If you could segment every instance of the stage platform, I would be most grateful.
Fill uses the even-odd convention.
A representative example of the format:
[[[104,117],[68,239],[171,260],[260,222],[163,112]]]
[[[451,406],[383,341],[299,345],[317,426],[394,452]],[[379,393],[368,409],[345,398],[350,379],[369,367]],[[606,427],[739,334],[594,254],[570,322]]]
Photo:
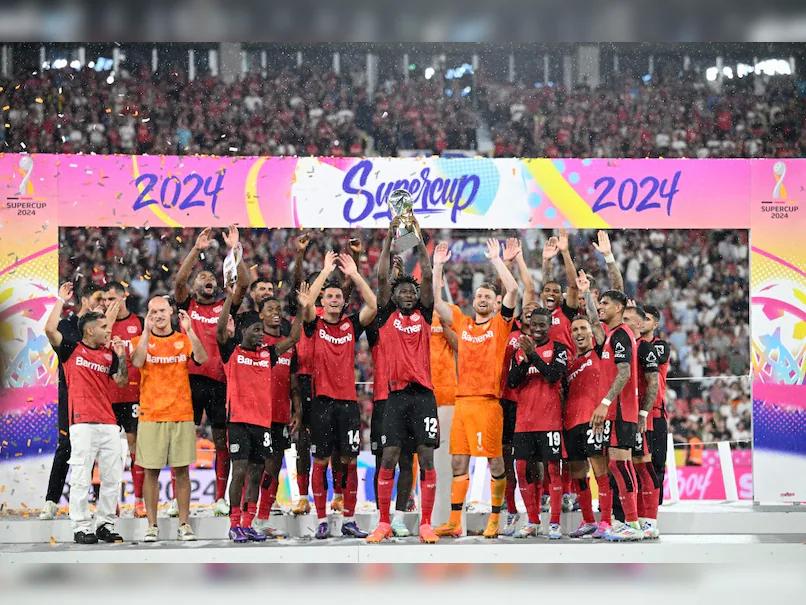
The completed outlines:
[[[445,539],[433,547],[419,544],[416,538],[396,539],[384,545],[367,545],[361,540],[336,537],[321,541],[312,540],[317,521],[315,516],[272,515],[272,526],[288,533],[289,537],[260,544],[235,545],[227,541],[228,517],[212,517],[205,507],[194,512],[190,520],[199,539],[196,543],[180,543],[175,540],[178,519],[160,516],[160,542],[152,544],[141,543],[147,522],[126,514],[118,521],[118,530],[127,542],[120,545],[79,546],[73,543],[69,518],[61,517],[51,521],[41,521],[34,517],[0,517],[0,563],[90,562],[119,563],[217,562],[400,563],[490,563],[667,563],[776,561],[806,564],[806,507],[754,507],[751,503],[683,502],[661,508],[659,523],[664,536],[658,541],[624,544],[603,543],[599,541],[564,539],[550,542],[544,537],[521,540],[501,537],[492,541],[473,535],[455,539]],[[469,512],[465,518],[469,534],[479,533],[486,523],[487,514]],[[376,523],[377,513],[356,514],[357,523],[368,532]],[[580,513],[567,513],[562,518],[565,535],[580,523]],[[330,515],[329,520],[334,536],[340,535],[341,515]],[[412,531],[416,531],[417,513],[408,513],[405,520]],[[543,514],[543,524],[547,527],[548,515]]]

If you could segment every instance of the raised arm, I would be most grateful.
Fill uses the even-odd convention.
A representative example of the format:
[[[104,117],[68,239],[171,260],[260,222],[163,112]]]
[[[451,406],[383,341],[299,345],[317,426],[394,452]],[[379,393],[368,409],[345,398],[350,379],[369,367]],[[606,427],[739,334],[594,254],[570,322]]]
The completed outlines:
[[[382,308],[388,303],[391,297],[390,271],[391,257],[391,245],[396,231],[401,219],[397,216],[392,219],[389,225],[386,235],[383,242],[377,268],[378,274],[378,305]]]
[[[450,307],[445,301],[443,296],[444,266],[451,256],[447,243],[441,242],[435,248],[433,259],[433,279],[434,309],[437,313],[443,326],[452,324],[452,313]]]
[[[216,325],[216,340],[218,344],[223,345],[227,342],[228,338],[227,331],[227,326],[233,304],[233,290],[228,287],[226,297],[224,301],[223,306]]]
[[[570,254],[568,235],[565,229],[560,229],[560,234],[558,240],[558,245],[561,253],[566,274],[567,288],[566,305],[572,309],[577,309],[579,305],[578,294],[578,290],[576,284],[577,273],[576,268]]]
[[[456,333],[451,326],[441,322],[443,329],[443,334],[454,353],[458,352],[458,337]]]
[[[115,355],[117,358],[117,370],[112,376],[113,380],[117,386],[122,388],[128,386],[128,370],[126,360],[126,351],[127,347],[126,343],[117,337],[114,337],[111,342],[111,346]]]
[[[419,224],[416,219],[412,222],[419,237],[419,242],[417,247],[421,272],[420,303],[425,307],[432,307],[434,304],[434,286],[433,271]]]
[[[578,275],[575,280],[579,292],[583,297],[585,301],[585,311],[591,324],[596,344],[601,345],[605,339],[604,329],[598,317],[598,310],[592,294],[590,290],[590,283],[584,271],[580,270]]]
[[[131,358],[133,367],[140,368],[144,366],[146,359],[149,340],[151,338],[152,320],[150,312],[145,316],[143,331],[140,337],[137,345],[132,352]]]
[[[350,238],[348,245],[349,245],[350,255],[357,266],[359,263],[361,254],[363,250],[363,246],[361,240],[357,238]],[[345,274],[344,278],[341,285],[345,301],[349,301],[351,298],[354,285],[350,277]]]
[[[293,347],[298,343],[301,336],[302,320],[302,313],[297,313],[291,325],[289,335],[284,339],[279,341],[275,346],[276,353],[278,357],[282,355]],[[297,298],[299,308],[304,309],[313,304],[310,299],[310,287],[307,283],[302,283],[299,288]]]
[[[498,240],[492,238],[487,240],[487,249],[486,254],[497,273],[502,283],[505,290],[502,300],[502,305],[510,309],[514,309],[517,302],[518,286],[516,281],[507,267],[500,255],[500,249]]]
[[[188,282],[194,266],[199,259],[200,253],[205,250],[210,246],[212,229],[209,227],[203,230],[198,236],[194,245],[188,254],[183,260],[177,273],[175,278],[174,291],[174,298],[177,304],[182,304],[187,300],[190,295],[190,290],[188,286]]]
[[[200,340],[195,333],[192,327],[192,323],[189,315],[183,310],[179,310],[179,315],[180,325],[191,341],[193,358],[198,365],[204,364],[208,359],[208,354]],[[222,310],[221,316],[228,317],[230,313],[224,314]]]
[[[599,230],[597,234],[598,239],[598,243],[594,242],[592,246],[603,256],[606,263],[610,284],[610,288],[624,292],[624,284],[622,275],[613,255],[611,244],[607,232],[603,230]]]
[[[323,266],[319,274],[311,285],[309,292],[310,298],[308,303],[302,311],[304,322],[314,321],[315,316],[315,303],[318,298],[325,283],[335,269],[337,256],[335,252],[331,251],[327,251],[325,255]]]
[[[237,266],[237,276],[235,284],[224,284],[225,287],[229,286],[233,287],[232,305],[235,309],[239,309],[251,282],[251,274],[243,256]],[[229,250],[232,250],[235,246],[239,245],[239,233],[236,225],[230,225],[228,229],[224,234],[224,240]]]
[[[543,286],[547,282],[553,280],[552,263],[552,259],[559,253],[558,238],[552,235],[544,244],[542,255],[542,276]]]
[[[518,273],[524,288],[522,302],[522,307],[537,302],[537,294],[533,279],[526,264],[520,240],[516,238],[511,238],[507,240],[507,245],[504,252],[504,260],[508,262],[511,258],[517,266]]]
[[[659,378],[657,372],[645,372],[644,375],[646,379],[646,391],[639,414],[638,425],[638,430],[645,433],[647,426],[647,419],[657,397],[659,386]]]
[[[344,274],[350,278],[352,282],[358,290],[364,302],[359,314],[359,320],[361,325],[365,327],[369,325],[375,318],[377,314],[377,298],[367,282],[359,273],[355,262],[350,255],[342,253],[339,256],[338,260]]]
[[[64,305],[73,296],[73,283],[68,281],[62,284],[59,289],[57,298],[52,308],[45,325],[44,330],[50,344],[55,350],[61,345],[63,338],[61,333],[58,329],[58,325],[60,320]]]

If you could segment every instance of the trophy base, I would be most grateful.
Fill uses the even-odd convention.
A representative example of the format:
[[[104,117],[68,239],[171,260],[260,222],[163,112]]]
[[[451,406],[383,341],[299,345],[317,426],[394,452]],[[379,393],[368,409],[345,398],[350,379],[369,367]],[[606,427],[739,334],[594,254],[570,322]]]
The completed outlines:
[[[392,250],[398,254],[415,247],[419,245],[420,240],[416,232],[411,231],[396,238],[393,242]]]

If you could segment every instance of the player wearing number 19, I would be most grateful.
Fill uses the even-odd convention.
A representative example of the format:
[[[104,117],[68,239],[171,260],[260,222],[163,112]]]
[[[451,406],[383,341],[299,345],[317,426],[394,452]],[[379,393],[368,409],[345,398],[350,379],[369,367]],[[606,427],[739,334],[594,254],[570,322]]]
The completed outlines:
[[[272,417],[272,367],[276,365],[279,358],[299,340],[302,318],[295,319],[289,336],[273,345],[263,346],[263,321],[259,314],[251,311],[241,314],[238,321],[238,334],[234,337],[227,337],[227,324],[233,296],[231,291],[224,302],[224,307],[216,324],[216,337],[227,380],[227,430],[232,473],[229,496],[231,501],[229,538],[234,542],[265,541],[266,535],[253,529],[252,522],[256,513],[260,479],[265,461],[272,453],[271,427]],[[246,510],[242,511],[238,504],[246,481]],[[300,304],[307,304],[307,288],[303,283],[299,296]]]

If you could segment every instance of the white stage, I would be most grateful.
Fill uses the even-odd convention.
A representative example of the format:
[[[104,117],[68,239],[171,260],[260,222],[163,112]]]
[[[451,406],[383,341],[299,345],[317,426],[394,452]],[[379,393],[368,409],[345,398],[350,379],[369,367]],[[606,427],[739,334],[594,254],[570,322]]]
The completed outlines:
[[[40,521],[35,518],[6,517],[0,520],[0,564],[89,562],[108,563],[261,563],[265,562],[308,563],[642,563],[722,563],[781,562],[806,564],[806,507],[753,507],[751,503],[683,502],[661,508],[659,523],[664,536],[658,541],[624,544],[603,543],[599,541],[564,539],[550,542],[544,537],[521,540],[506,538],[489,540],[473,535],[457,539],[444,539],[436,546],[420,545],[416,538],[398,539],[382,545],[369,545],[360,540],[335,537],[321,542],[311,539],[316,523],[315,516],[295,517],[277,514],[272,517],[272,525],[289,533],[289,538],[258,544],[236,545],[226,540],[229,518],[213,517],[206,511],[199,511],[190,519],[199,539],[195,544],[175,542],[177,519],[160,518],[161,541],[155,544],[141,543],[146,520],[124,517],[119,521],[118,530],[127,542],[119,545],[80,546],[73,543],[69,519],[59,518],[53,521]],[[486,514],[467,514],[467,528],[471,533],[481,531],[486,521]],[[563,533],[573,530],[580,521],[580,513],[563,514]],[[378,514],[358,514],[357,521],[364,530],[371,530]],[[341,516],[331,515],[330,522],[334,535],[340,534]],[[411,513],[406,520],[411,530],[415,529],[418,515]],[[545,513],[542,521],[547,526],[548,519]]]

